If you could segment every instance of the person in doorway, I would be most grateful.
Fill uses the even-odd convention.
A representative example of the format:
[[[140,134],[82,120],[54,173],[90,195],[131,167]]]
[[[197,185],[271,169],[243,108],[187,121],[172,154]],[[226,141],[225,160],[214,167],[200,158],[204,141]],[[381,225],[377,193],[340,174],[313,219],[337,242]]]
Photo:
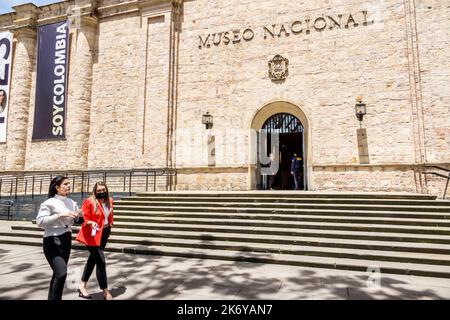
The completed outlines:
[[[269,158],[269,162],[260,166],[265,169],[262,170],[263,179],[264,183],[263,184],[264,189],[269,190],[274,190],[274,188],[275,176],[278,170],[278,166],[275,162],[275,157],[273,153],[270,153]]]
[[[100,181],[95,184],[92,192],[89,198],[84,201],[82,207],[84,215],[84,222],[78,234],[76,240],[86,245],[90,254],[85,266],[84,270],[78,290],[79,297],[89,299],[93,298],[88,293],[86,289],[86,285],[92,273],[95,265],[96,267],[96,275],[100,288],[103,292],[104,300],[110,300],[113,298],[108,289],[106,266],[106,262],[104,252],[111,230],[113,223],[113,199],[109,196],[109,192],[105,182]]]
[[[61,300],[67,274],[67,267],[71,251],[71,247],[72,233],[71,228],[74,222],[80,218],[82,214],[75,201],[67,197],[70,191],[70,182],[68,178],[64,176],[57,176],[51,180],[48,196],[47,200],[41,204],[36,220],[37,226],[44,229],[43,248],[44,254],[53,271],[53,275],[51,279],[48,297],[49,300]]]
[[[294,189],[297,190],[301,190],[301,182],[302,158],[296,154],[295,152],[291,161],[291,175],[293,175],[294,181]]]
[[[274,188],[275,176],[277,172],[277,170],[275,162],[275,157],[273,153],[270,153],[269,158],[270,159],[267,170],[268,170],[268,189],[270,190],[274,190]]]

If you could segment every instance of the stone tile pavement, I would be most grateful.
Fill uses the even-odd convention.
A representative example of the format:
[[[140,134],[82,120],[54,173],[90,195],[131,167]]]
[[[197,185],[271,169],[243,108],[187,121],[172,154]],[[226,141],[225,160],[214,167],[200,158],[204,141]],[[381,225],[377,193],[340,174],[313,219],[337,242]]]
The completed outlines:
[[[269,299],[274,300],[321,299],[437,299],[450,299],[450,279],[437,279],[421,277],[383,274],[370,278],[368,273],[323,269],[316,269],[290,266],[211,260],[191,259],[172,257],[107,253],[109,286],[115,299],[128,300],[170,300],[174,299],[191,300],[206,300]],[[42,248],[12,245],[0,245],[0,299],[26,299],[39,300],[46,299],[48,287],[51,276],[51,270],[44,257]],[[63,298],[67,300],[78,300],[76,289],[87,257],[88,251],[73,250],[69,264],[69,271]],[[94,273],[87,288],[96,300],[102,298]]]

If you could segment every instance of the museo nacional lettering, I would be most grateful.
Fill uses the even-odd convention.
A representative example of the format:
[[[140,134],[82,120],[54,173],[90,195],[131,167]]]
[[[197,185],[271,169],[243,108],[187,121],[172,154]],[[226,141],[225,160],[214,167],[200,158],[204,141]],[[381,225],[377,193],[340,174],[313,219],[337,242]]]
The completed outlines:
[[[214,46],[234,44],[242,42],[248,42],[254,39],[257,35],[261,34],[264,39],[268,39],[278,37],[294,35],[309,34],[312,32],[322,32],[327,30],[340,29],[342,28],[347,29],[353,27],[367,26],[376,23],[368,11],[362,11],[354,14],[350,13],[349,14],[323,15],[313,18],[306,18],[287,23],[266,25],[261,27],[250,27],[222,32],[217,32],[199,36],[199,48],[210,48],[212,44]]]

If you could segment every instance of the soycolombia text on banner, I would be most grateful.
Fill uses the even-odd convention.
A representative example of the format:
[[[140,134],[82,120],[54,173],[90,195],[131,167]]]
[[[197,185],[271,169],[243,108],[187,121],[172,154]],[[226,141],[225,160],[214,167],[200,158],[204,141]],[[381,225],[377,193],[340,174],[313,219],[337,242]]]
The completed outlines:
[[[61,22],[40,26],[38,30],[38,56],[36,82],[36,95],[34,120],[32,140],[59,140],[65,138],[67,87],[68,55],[69,47],[69,36],[68,21]]]

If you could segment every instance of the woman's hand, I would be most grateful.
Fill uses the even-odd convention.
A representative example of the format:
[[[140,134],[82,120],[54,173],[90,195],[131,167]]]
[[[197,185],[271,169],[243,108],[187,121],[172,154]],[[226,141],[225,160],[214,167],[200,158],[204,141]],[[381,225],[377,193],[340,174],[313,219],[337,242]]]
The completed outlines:
[[[59,218],[64,217],[73,218],[71,219],[76,219],[80,216],[79,215],[77,212],[73,212],[69,211],[71,212],[59,213],[58,216]]]
[[[92,221],[86,221],[86,223],[87,225],[92,227],[93,228],[98,228],[98,224],[96,222]]]

